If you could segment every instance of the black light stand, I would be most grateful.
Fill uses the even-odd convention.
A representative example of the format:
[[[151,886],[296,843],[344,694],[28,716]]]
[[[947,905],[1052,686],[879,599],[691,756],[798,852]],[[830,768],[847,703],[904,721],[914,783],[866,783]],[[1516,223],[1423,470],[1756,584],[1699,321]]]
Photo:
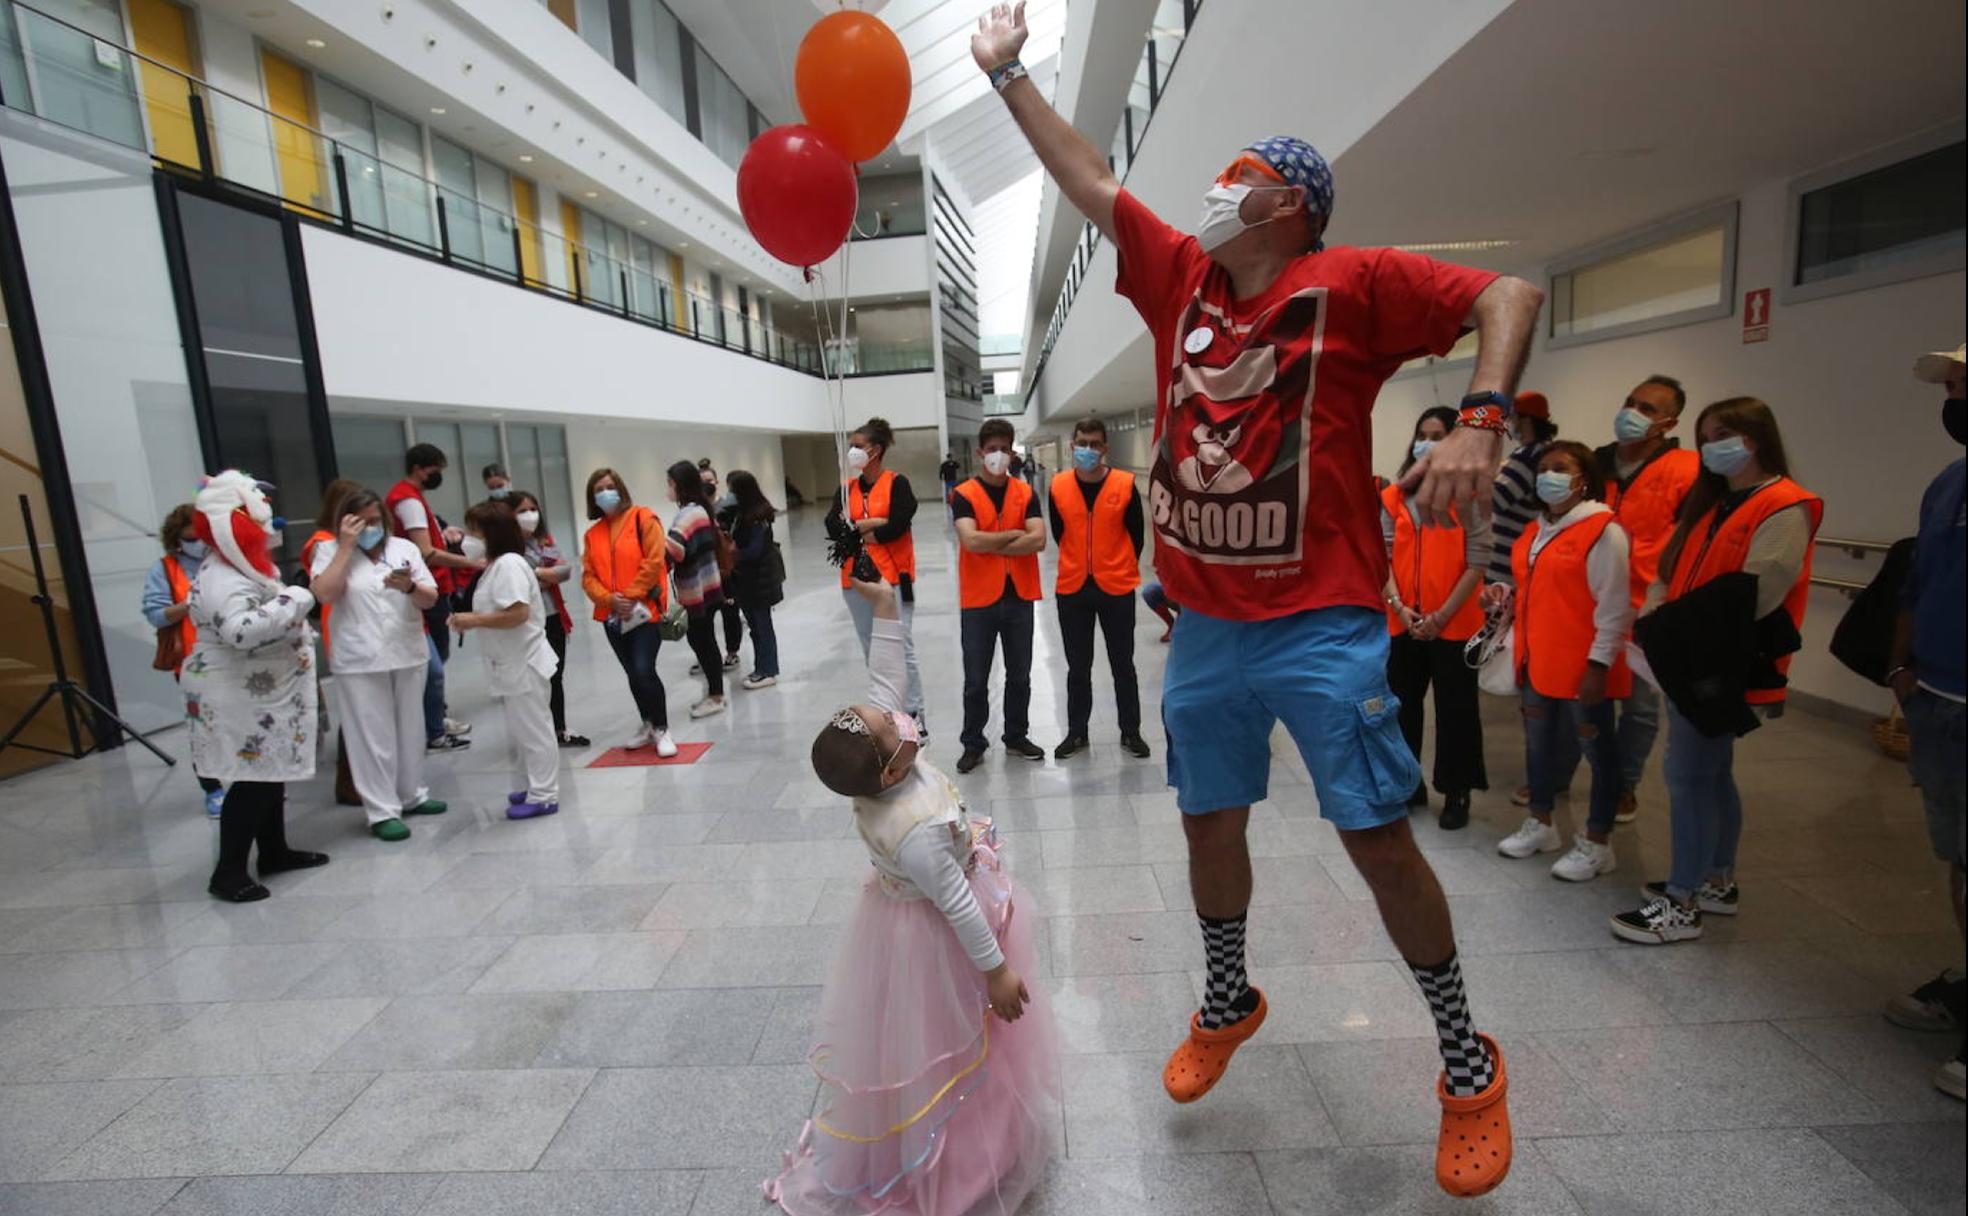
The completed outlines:
[[[21,493],[19,503],[36,586],[32,602],[39,607],[44,622],[51,659],[53,680],[0,741],[0,753],[10,746],[78,760],[102,748],[101,727],[106,722],[152,752],[169,767],[176,762],[68,676],[28,496]],[[50,701],[57,698],[61,701],[69,742],[67,751],[15,741]],[[95,711],[97,741],[86,747],[81,744],[78,701]]]

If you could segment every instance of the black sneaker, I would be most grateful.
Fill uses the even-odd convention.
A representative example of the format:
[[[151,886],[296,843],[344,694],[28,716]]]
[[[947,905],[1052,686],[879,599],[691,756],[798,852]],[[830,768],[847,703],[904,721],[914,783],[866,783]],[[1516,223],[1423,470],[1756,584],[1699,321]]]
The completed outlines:
[[[1703,914],[1727,916],[1735,916],[1739,913],[1740,899],[1739,886],[1733,882],[1722,888],[1705,881],[1695,892],[1695,904]],[[1667,884],[1663,880],[1644,884],[1643,893],[1650,899],[1669,898]]]
[[[1443,807],[1438,818],[1438,824],[1441,829],[1447,831],[1461,830],[1468,825],[1470,817],[1470,795],[1466,790],[1445,795]]]
[[[1422,808],[1427,806],[1429,802],[1428,790],[1425,782],[1417,785],[1409,797],[1407,803],[1408,808]]]
[[[1068,736],[1055,748],[1053,755],[1056,760],[1065,760],[1086,750],[1089,745],[1089,739],[1083,734],[1073,734]]]
[[[1028,737],[1004,740],[1004,746],[1008,754],[1027,760],[1037,762],[1043,761],[1046,756],[1045,750],[1034,743]]]
[[[1640,909],[1615,915],[1610,922],[1612,933],[1623,940],[1645,945],[1664,944],[1699,939],[1702,935],[1702,912],[1699,907],[1684,906],[1669,898],[1662,896],[1651,900]]]
[[[559,746],[565,748],[585,748],[590,746],[591,742],[588,737],[571,732],[559,735]]]
[[[1941,1032],[1956,1030],[1968,1023],[1968,1018],[1964,1018],[1964,996],[1968,994],[1968,981],[1960,970],[1949,968],[1911,992],[1894,997],[1884,1008],[1885,1018],[1897,1025],[1918,1031]]]
[[[956,769],[959,774],[967,774],[976,769],[982,763],[984,752],[973,749],[966,749],[957,762]]]
[[[1120,740],[1122,749],[1131,756],[1138,759],[1148,759],[1152,753],[1150,746],[1138,732],[1124,732]]]
[[[427,753],[434,753],[453,752],[470,748],[470,741],[454,735],[445,734],[427,741]]]

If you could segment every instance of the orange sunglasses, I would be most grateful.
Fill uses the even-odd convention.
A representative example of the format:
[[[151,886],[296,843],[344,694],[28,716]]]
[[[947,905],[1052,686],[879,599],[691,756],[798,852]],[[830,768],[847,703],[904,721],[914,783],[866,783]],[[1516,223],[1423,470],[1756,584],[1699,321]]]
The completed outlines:
[[[1260,175],[1282,185],[1287,184],[1281,174],[1266,162],[1247,152],[1235,158],[1216,180],[1218,185],[1235,185],[1245,169],[1256,170]]]

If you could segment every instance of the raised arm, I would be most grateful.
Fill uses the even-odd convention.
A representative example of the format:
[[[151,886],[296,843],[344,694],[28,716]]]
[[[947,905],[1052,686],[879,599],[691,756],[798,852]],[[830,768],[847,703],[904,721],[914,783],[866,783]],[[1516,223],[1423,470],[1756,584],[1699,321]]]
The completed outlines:
[[[1021,76],[998,89],[1009,111],[1045,169],[1067,200],[1109,240],[1114,239],[1114,203],[1121,187],[1103,153],[1056,112],[1029,78]],[[980,19],[970,47],[978,67],[993,75],[993,85],[999,84],[996,70],[1016,59],[1028,36],[1023,0],[1016,5],[998,4]]]
[[[1460,504],[1475,512],[1490,511],[1492,490],[1504,437],[1502,433],[1473,427],[1458,427],[1416,464],[1402,484],[1412,497],[1424,526],[1452,526],[1451,508]],[[1527,354],[1533,329],[1544,298],[1542,291],[1526,281],[1501,275],[1481,291],[1470,308],[1464,323],[1478,332],[1477,357],[1468,392],[1493,391],[1510,397]]]

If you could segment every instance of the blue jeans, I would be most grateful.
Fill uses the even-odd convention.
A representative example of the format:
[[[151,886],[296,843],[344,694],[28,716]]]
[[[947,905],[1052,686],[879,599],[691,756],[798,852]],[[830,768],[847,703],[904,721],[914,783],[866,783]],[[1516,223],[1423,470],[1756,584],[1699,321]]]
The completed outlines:
[[[1968,763],[1964,762],[1968,720],[1968,706],[1918,687],[1904,706],[1911,746],[1909,768],[1922,794],[1931,841],[1938,857],[1959,867],[1968,862]]]
[[[747,602],[742,605],[743,615],[751,633],[754,655],[753,674],[763,676],[776,676],[780,673],[776,634],[769,605],[753,605]]]
[[[1005,741],[1024,740],[1028,735],[1035,604],[1008,591],[994,605],[960,609],[961,648],[964,672],[963,717],[960,741],[966,750],[982,752],[989,746],[984,732],[989,720],[989,683],[998,642],[1002,639],[1005,658],[1005,681],[1002,701]]]
[[[663,639],[656,622],[650,621],[624,635],[612,618],[603,626],[609,643],[625,673],[640,719],[645,723],[658,729],[668,729],[666,692],[656,666]]]
[[[434,741],[445,734],[446,703],[445,692],[445,665],[434,636],[427,631],[426,636],[428,654],[426,682],[422,702],[426,739]]]
[[[1732,771],[1734,735],[1710,739],[1669,704],[1668,709],[1668,746],[1664,767],[1671,805],[1671,869],[1666,889],[1677,899],[1687,900],[1704,880],[1713,878],[1725,886],[1732,876],[1742,827],[1742,805]]]
[[[1645,680],[1635,676],[1631,696],[1617,704],[1615,732],[1618,738],[1622,794],[1637,790],[1658,735],[1662,700],[1660,693]],[[1558,740],[1555,756],[1555,789],[1561,792],[1568,789],[1582,756],[1575,739],[1568,736]]]
[[[1592,788],[1586,828],[1589,835],[1603,837],[1613,829],[1620,796],[1621,757],[1613,701],[1603,700],[1589,708],[1574,700],[1545,697],[1527,684],[1521,689],[1526,741],[1526,762],[1530,788],[1529,808],[1534,814],[1549,815],[1554,806],[1560,772],[1558,765],[1569,754],[1573,765],[1582,750],[1592,767]]]

